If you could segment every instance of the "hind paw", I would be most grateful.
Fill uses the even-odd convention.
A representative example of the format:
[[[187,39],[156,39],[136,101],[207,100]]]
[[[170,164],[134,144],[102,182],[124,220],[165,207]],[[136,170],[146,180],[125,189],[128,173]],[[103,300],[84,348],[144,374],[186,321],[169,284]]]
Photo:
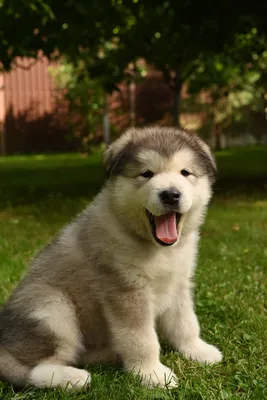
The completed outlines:
[[[60,387],[66,390],[80,390],[89,386],[91,382],[91,376],[88,371],[67,366],[48,364],[40,364],[34,368],[31,372],[29,382],[32,385],[39,388],[53,388]]]

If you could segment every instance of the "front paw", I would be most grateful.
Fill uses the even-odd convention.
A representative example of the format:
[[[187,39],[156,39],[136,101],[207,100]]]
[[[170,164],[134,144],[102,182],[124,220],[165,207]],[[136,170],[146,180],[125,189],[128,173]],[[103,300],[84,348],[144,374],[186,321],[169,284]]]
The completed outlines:
[[[209,344],[202,340],[203,339],[198,338],[198,339],[192,342],[186,344],[180,347],[180,350],[183,355],[187,358],[192,360],[196,360],[200,362],[205,363],[211,364],[219,362],[222,360],[222,353],[214,346]]]
[[[160,363],[157,365],[146,368],[142,368],[138,373],[141,377],[143,384],[150,387],[158,386],[161,387],[173,388],[178,386],[178,380],[177,376],[173,373],[171,369],[167,367]]]

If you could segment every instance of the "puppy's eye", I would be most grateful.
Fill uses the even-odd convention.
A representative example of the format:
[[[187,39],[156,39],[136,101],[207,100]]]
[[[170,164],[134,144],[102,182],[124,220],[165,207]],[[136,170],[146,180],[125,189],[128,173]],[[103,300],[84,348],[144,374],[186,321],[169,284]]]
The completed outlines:
[[[181,173],[184,177],[188,177],[191,173],[186,169],[182,169],[181,172]]]
[[[152,178],[154,175],[154,173],[152,171],[148,170],[146,171],[145,171],[139,175],[141,176],[148,179]]]

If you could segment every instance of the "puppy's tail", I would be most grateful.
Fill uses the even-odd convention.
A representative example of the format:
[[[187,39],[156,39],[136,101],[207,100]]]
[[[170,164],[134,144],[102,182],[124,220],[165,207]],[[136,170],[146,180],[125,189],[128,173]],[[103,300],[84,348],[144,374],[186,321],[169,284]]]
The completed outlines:
[[[30,369],[26,366],[20,363],[20,361],[15,358],[10,352],[0,345],[0,379],[8,382],[17,387],[21,387],[25,386],[28,380]]]

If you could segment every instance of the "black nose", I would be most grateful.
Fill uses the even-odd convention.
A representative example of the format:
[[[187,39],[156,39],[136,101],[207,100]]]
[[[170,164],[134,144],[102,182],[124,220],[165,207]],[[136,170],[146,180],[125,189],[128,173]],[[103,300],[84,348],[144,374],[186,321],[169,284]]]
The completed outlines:
[[[162,202],[169,205],[176,206],[178,205],[181,194],[176,188],[169,188],[169,189],[162,191],[159,195]]]

